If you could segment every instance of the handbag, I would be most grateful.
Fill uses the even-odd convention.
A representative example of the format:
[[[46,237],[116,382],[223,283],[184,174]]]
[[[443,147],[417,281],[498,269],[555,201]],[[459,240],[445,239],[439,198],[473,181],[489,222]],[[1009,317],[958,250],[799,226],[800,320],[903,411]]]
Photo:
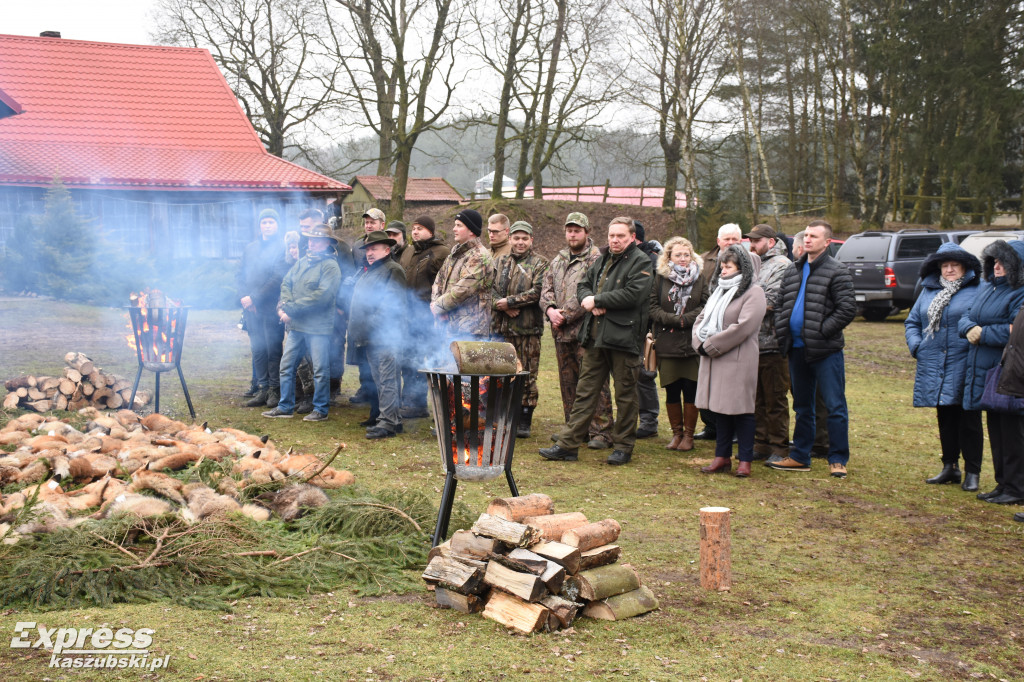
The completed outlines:
[[[657,372],[657,356],[655,348],[655,340],[652,333],[648,332],[645,339],[643,355],[643,368],[649,372]]]
[[[1020,415],[1024,413],[1024,399],[1018,398],[998,392],[997,389],[1002,371],[1002,364],[1000,363],[988,370],[986,374],[984,389],[980,402],[981,408],[986,410]]]

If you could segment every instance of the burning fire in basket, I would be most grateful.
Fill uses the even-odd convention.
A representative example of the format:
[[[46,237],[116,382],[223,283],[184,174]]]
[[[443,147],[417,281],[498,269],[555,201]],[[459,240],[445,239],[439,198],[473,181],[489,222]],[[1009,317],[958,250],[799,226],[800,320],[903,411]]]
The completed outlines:
[[[182,307],[182,301],[168,298],[162,291],[147,289],[142,292],[130,294],[130,307],[137,309],[138,320],[134,326],[130,314],[126,327],[133,332],[125,337],[130,348],[138,353],[141,361],[147,363],[175,363],[176,333],[179,322],[179,314],[165,314],[165,309],[177,309]]]
[[[449,411],[452,439],[452,460],[454,464],[469,464],[471,456],[470,443],[470,431],[473,427],[472,385],[470,379],[464,379],[461,384],[461,390],[457,390],[453,381],[448,379],[451,397]],[[501,379],[484,377],[479,382],[479,389],[475,411],[476,417],[477,443],[476,466],[484,466],[484,434],[488,425],[486,418],[489,381],[495,381],[495,391],[501,390]],[[462,463],[459,460],[459,448],[458,427],[460,420],[463,431]],[[491,464],[497,442],[492,437],[486,464]],[[456,401],[461,402],[461,420],[457,418]],[[498,423],[491,423],[492,432],[497,432]]]

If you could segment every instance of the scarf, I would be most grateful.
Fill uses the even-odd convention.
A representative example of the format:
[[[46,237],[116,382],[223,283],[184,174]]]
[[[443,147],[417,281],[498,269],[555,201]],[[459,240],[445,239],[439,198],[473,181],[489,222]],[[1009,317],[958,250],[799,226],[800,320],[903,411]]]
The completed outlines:
[[[673,284],[668,291],[669,300],[673,303],[674,314],[681,317],[691,293],[693,284],[699,273],[696,262],[691,261],[688,266],[681,266],[671,262],[668,277]]]
[[[953,296],[961,289],[965,282],[966,277],[961,277],[953,282],[941,277],[938,279],[941,289],[929,305],[927,311],[928,323],[924,331],[925,340],[933,337],[940,327],[943,312]]]
[[[709,337],[722,331],[724,314],[727,307],[734,297],[743,278],[741,271],[729,278],[720,278],[717,286],[708,299],[704,309],[704,316],[700,324],[695,330],[696,335],[703,344]]]

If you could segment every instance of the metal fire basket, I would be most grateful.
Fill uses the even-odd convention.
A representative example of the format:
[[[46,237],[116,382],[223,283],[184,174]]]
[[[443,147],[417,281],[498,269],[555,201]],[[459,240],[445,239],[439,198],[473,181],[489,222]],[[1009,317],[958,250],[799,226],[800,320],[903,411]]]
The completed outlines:
[[[446,475],[432,546],[440,544],[446,537],[458,481],[488,481],[504,473],[513,497],[519,494],[511,470],[517,428],[521,413],[521,400],[529,372],[491,375],[449,373],[436,370],[419,370],[428,376],[433,414],[439,447]]]
[[[154,412],[160,413],[160,377],[163,372],[176,370],[180,380],[191,417],[195,420],[196,416],[180,365],[183,341],[188,311],[188,307],[150,307],[128,306],[138,359],[139,367],[133,386],[129,405],[133,405],[143,370],[145,369],[155,373],[155,385]]]

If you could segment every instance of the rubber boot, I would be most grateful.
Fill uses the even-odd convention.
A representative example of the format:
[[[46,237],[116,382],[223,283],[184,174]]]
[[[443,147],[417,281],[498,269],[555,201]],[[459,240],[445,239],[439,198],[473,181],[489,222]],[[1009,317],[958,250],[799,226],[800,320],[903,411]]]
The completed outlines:
[[[683,415],[682,404],[678,403],[674,404],[666,404],[666,409],[673,437],[665,448],[671,450],[678,450],[683,437]]]
[[[535,407],[523,406],[522,412],[516,435],[517,438],[529,438],[531,435],[532,417]]]
[[[683,406],[683,435],[677,448],[676,449],[680,451],[690,451],[694,449],[694,435],[699,411],[694,403],[685,403]]]

